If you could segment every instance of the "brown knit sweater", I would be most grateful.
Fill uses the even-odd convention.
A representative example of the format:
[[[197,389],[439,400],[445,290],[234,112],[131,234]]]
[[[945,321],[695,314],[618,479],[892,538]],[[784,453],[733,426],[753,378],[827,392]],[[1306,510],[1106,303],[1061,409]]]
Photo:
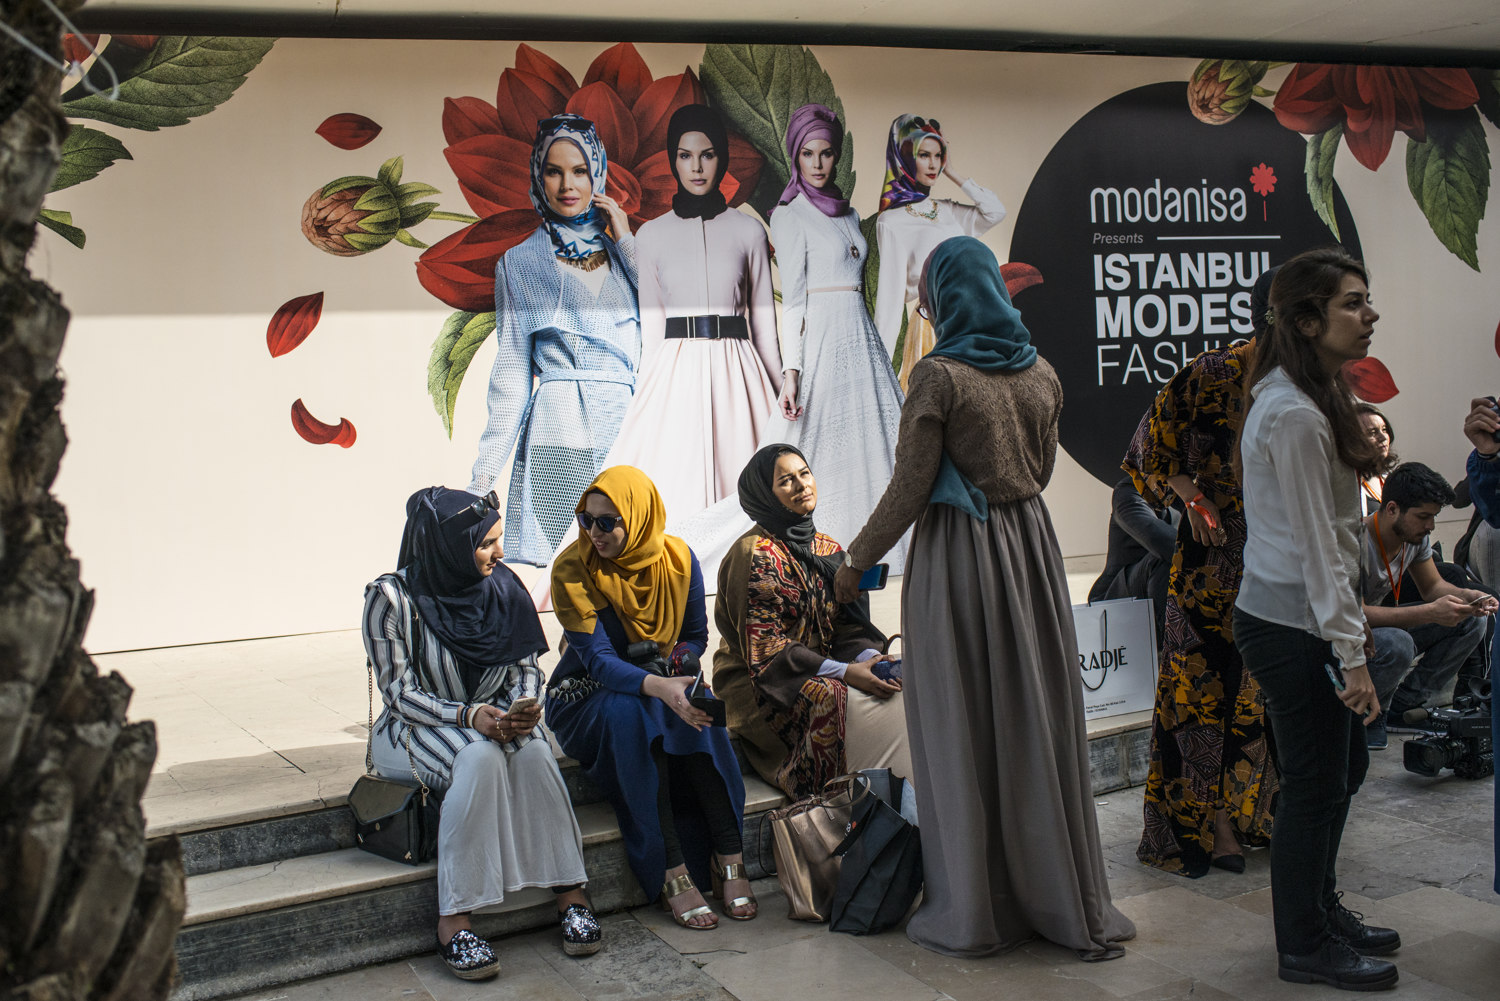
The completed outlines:
[[[993,505],[1037,496],[1047,484],[1053,470],[1058,439],[1057,424],[1062,405],[1062,389],[1053,368],[1041,357],[1027,370],[989,374],[948,358],[926,357],[914,366],[902,415],[892,478],[870,519],[848,550],[856,567],[866,568],[881,560],[926,506],[944,451]]]

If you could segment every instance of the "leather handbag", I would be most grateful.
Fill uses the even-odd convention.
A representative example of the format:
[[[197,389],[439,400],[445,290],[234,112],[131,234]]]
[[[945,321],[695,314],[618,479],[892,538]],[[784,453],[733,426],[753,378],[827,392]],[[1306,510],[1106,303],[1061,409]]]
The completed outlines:
[[[872,768],[859,772],[854,781],[871,794],[856,801],[847,836],[832,851],[842,862],[830,909],[830,930],[855,934],[875,934],[895,926],[907,915],[923,884],[922,859],[914,794],[909,783],[884,768]]]
[[[777,879],[789,905],[788,918],[795,920],[825,922],[829,920],[833,898],[839,879],[841,860],[833,851],[844,840],[854,808],[866,795],[867,789],[851,789],[853,776],[846,775],[829,780],[821,794],[805,798],[771,812],[765,817],[771,828]]]
[[[367,658],[369,718],[367,734],[366,774],[357,779],[348,796],[348,804],[354,817],[357,846],[362,849],[392,860],[418,866],[436,857],[441,798],[427,786],[417,771],[412,754],[412,726],[407,724],[404,741],[414,784],[374,774],[373,760],[370,743],[373,739],[373,694],[375,685],[373,665]],[[408,639],[419,674],[422,670],[422,638],[415,604],[408,599],[411,616]],[[392,575],[400,587],[400,578]]]

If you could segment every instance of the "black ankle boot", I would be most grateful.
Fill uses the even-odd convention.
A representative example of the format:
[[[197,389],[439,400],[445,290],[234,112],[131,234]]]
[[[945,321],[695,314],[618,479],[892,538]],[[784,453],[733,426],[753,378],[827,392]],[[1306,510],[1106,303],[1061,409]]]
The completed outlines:
[[[1346,940],[1355,951],[1365,956],[1383,956],[1397,951],[1401,944],[1399,933],[1392,929],[1366,925],[1363,921],[1363,915],[1352,911],[1343,905],[1341,891],[1328,909],[1330,932]]]
[[[1336,937],[1328,937],[1319,949],[1306,955],[1278,954],[1278,974],[1282,980],[1297,983],[1323,982],[1342,990],[1371,991],[1387,989],[1395,986],[1398,980],[1398,970],[1391,962],[1362,956],[1343,940]]]

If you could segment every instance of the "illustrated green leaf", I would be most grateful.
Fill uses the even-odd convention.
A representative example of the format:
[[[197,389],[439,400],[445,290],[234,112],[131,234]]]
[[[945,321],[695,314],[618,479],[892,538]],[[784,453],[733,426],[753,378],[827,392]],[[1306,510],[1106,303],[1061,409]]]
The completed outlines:
[[[392,189],[399,187],[404,167],[404,159],[400,155],[390,159],[383,163],[377,174],[378,179]]]
[[[321,196],[325,198],[340,191],[356,187],[365,186],[373,187],[378,183],[375,178],[359,175],[348,175],[326,183],[321,190]]]
[[[1337,151],[1341,142],[1343,126],[1338,124],[1323,132],[1314,135],[1308,140],[1305,165],[1306,183],[1308,195],[1316,212],[1329,228],[1336,240],[1341,239],[1335,215],[1333,167]]]
[[[395,239],[403,245],[417,249],[427,249],[430,245],[414,237],[407,229],[398,229],[395,235]]]
[[[118,159],[132,159],[131,155],[120,141],[104,133],[81,125],[73,124],[62,144],[60,164],[49,192],[55,192],[91,179]]]
[[[1479,94],[1479,100],[1476,106],[1482,115],[1498,128],[1500,128],[1500,70],[1478,69],[1470,69],[1470,74],[1473,79]]]
[[[1256,97],[1273,97],[1277,91],[1269,89],[1262,86],[1256,85],[1252,91],[1252,95]]]
[[[350,246],[364,254],[379,249],[389,243],[392,235],[387,233],[375,234],[352,232],[343,235],[344,241]]]
[[[121,82],[118,100],[112,101],[105,95],[90,95],[63,103],[61,112],[69,118],[85,118],[125,127],[154,131],[161,128],[186,124],[190,119],[206,114],[228,100],[276,42],[273,38],[255,38],[193,36],[170,36],[161,38],[148,57],[140,63],[135,74]]]
[[[398,197],[404,201],[408,201],[414,198],[423,197],[430,195],[440,194],[439,190],[429,185],[419,182],[408,182],[398,186],[396,190]]]
[[[86,235],[84,231],[72,225],[72,216],[70,212],[47,209],[41,209],[37,220],[39,224],[55,232],[79,249],[83,249],[86,241]]]
[[[388,185],[382,182],[374,185],[361,195],[354,207],[361,210],[381,211],[395,209],[397,205],[397,198]]]
[[[424,202],[405,206],[399,209],[401,225],[408,228],[414,226],[427,219],[437,207],[437,203],[431,202]]]
[[[844,120],[844,108],[829,77],[810,50],[797,45],[708,44],[700,68],[700,77],[712,104],[765,158],[765,167],[749,203],[764,216],[769,216],[794,167],[783,144],[791,114],[803,104],[820,102]],[[834,178],[845,198],[852,196],[855,182],[853,167],[853,136],[847,133]]]
[[[451,440],[457,394],[465,374],[478,348],[495,328],[495,312],[475,313],[460,311],[452,314],[445,322],[433,346],[428,369],[428,390],[436,410],[442,419],[447,433]]]
[[[1441,112],[1427,108],[1427,140],[1422,142],[1409,141],[1406,160],[1409,188],[1435,234],[1444,246],[1476,271],[1480,270],[1477,254],[1477,228],[1485,212],[1490,180],[1490,158],[1483,125],[1477,111],[1473,107],[1456,112]]]
[[[867,244],[867,252],[864,263],[862,278],[863,296],[866,309],[872,318],[875,314],[875,306],[878,288],[879,264],[879,251],[876,226],[879,213],[869,216],[861,221],[860,228]]]

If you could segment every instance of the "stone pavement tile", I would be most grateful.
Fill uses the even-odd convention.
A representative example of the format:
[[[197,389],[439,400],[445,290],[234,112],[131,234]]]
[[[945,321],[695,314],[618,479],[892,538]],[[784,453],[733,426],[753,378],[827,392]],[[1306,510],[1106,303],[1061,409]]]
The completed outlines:
[[[1101,845],[1108,847],[1119,845],[1128,845],[1133,849],[1139,843],[1143,828],[1142,800],[1144,787],[1119,790],[1106,794],[1095,800],[1096,814]]]
[[[1269,851],[1251,849],[1246,852],[1246,871],[1240,875],[1212,868],[1204,877],[1193,879],[1147,867],[1136,858],[1134,845],[1119,845],[1105,849],[1106,861],[1124,867],[1145,870],[1160,877],[1157,888],[1172,887],[1186,889],[1199,895],[1215,899],[1225,899],[1270,886]],[[1114,884],[1114,870],[1109,870],[1112,888]]]
[[[1451,886],[1482,871],[1493,873],[1494,856],[1492,843],[1454,833],[1429,830],[1423,837],[1377,849],[1355,854],[1341,852],[1341,862],[1346,859],[1351,863],[1370,865],[1399,873],[1420,883],[1436,886]]]
[[[1493,792],[1488,782],[1469,782],[1449,775],[1438,778],[1426,778],[1402,771],[1398,766],[1398,770],[1388,775],[1368,777],[1353,801],[1353,807],[1385,814],[1399,819],[1430,825],[1443,821],[1468,818],[1474,816],[1481,804]]]
[[[787,919],[787,901],[774,877],[752,881],[752,891],[758,902],[758,916],[750,921],[734,921],[724,916],[717,901],[705,892],[708,904],[719,916],[719,927],[711,932],[694,931],[677,925],[669,912],[664,911],[654,902],[630,912],[632,917],[680,954],[701,959],[708,954],[752,954],[804,939],[822,939],[830,935],[826,924]]]
[[[1201,983],[1247,1001],[1273,1001],[1286,997],[1285,986],[1276,976],[1276,956],[1271,920],[1231,904],[1206,897],[1183,888],[1171,888],[1122,901],[1121,908],[1136,924],[1139,935],[1126,947]]]
[[[1376,852],[1432,834],[1433,828],[1422,822],[1419,816],[1409,816],[1405,819],[1365,808],[1358,793],[1351,806],[1341,843],[1340,857],[1350,857],[1369,852]]]
[[[1234,1001],[1234,996],[1190,978],[1179,978],[1162,985],[1146,989],[1136,993],[1124,996],[1126,1001]]]
[[[411,966],[404,960],[364,968],[332,976],[264,989],[239,997],[236,1001],[435,1001]]]
[[[680,955],[627,914],[601,918],[606,945],[597,955],[580,960],[566,956],[556,944],[556,930],[536,933],[535,951],[575,991],[589,1001],[669,998],[696,1001],[734,1001],[733,997],[691,960]]]
[[[1472,899],[1448,889],[1435,887],[1424,887],[1407,893],[1390,897],[1383,901],[1392,914],[1404,915],[1408,924],[1423,924],[1434,929],[1464,931],[1500,944],[1500,896],[1495,895],[1492,890],[1488,901]]]
[[[1352,858],[1341,854],[1337,866],[1339,886],[1347,892],[1354,892],[1370,899],[1381,899],[1418,889],[1427,884],[1406,874],[1399,866],[1386,866],[1378,854]]]
[[[1413,945],[1462,926],[1457,924],[1445,924],[1431,920],[1429,915],[1448,901],[1461,901],[1477,909],[1482,907],[1454,893],[1430,888],[1415,893],[1431,892],[1440,895],[1443,900],[1431,901],[1419,897],[1413,905],[1403,905],[1403,900],[1412,898],[1416,894],[1400,895],[1377,900],[1344,890],[1343,904],[1361,915],[1367,924],[1393,928],[1401,934],[1404,945]],[[1271,890],[1266,889],[1234,898],[1230,902],[1243,909],[1270,919],[1273,911]],[[1500,908],[1490,908],[1490,921],[1500,915]]]
[[[1117,901],[1132,896],[1156,891],[1174,885],[1180,878],[1145,865],[1134,858],[1132,847],[1128,860],[1117,860],[1105,852],[1105,866],[1112,896]]]
[[[702,968],[739,1001],[784,1001],[795,998],[816,998],[820,1001],[935,1001],[941,997],[940,991],[881,960],[844,935],[831,934],[822,939],[804,939],[747,955],[716,958]]]
[[[1081,962],[1073,950],[1048,941],[1037,939],[1022,946],[1022,950],[1049,968],[1054,975],[1089,982],[1119,997],[1129,997],[1142,991],[1159,990],[1181,979],[1180,972],[1156,962],[1131,949],[1131,943],[1126,943],[1126,955],[1118,959],[1101,962]]]
[[[1494,940],[1461,931],[1438,936],[1411,947],[1404,946],[1396,960],[1404,977],[1408,972],[1463,995],[1483,1001],[1500,1001],[1500,978],[1495,975],[1497,960],[1500,953]],[[1404,995],[1406,985],[1404,981],[1400,988]]]
[[[1099,964],[1086,964],[1073,957],[1068,964],[1052,965],[1026,951],[1025,945],[995,956],[979,958],[958,958],[941,955],[918,946],[907,938],[903,929],[894,929],[880,935],[854,938],[856,944],[913,978],[959,1001],[992,1001],[996,998],[1024,998],[1028,1001],[1113,1001],[1116,995],[1081,977],[1080,968],[1090,966],[1100,970],[1127,961],[1123,959]]]
[[[434,1001],[578,1001],[584,998],[542,956],[549,949],[564,959],[570,958],[561,953],[557,931],[550,930],[493,940],[491,944],[502,964],[499,976],[487,981],[465,981],[455,976],[435,952],[410,961],[411,968]],[[575,960],[579,963],[591,962],[594,956]],[[348,1001],[363,1001],[352,996]]]

